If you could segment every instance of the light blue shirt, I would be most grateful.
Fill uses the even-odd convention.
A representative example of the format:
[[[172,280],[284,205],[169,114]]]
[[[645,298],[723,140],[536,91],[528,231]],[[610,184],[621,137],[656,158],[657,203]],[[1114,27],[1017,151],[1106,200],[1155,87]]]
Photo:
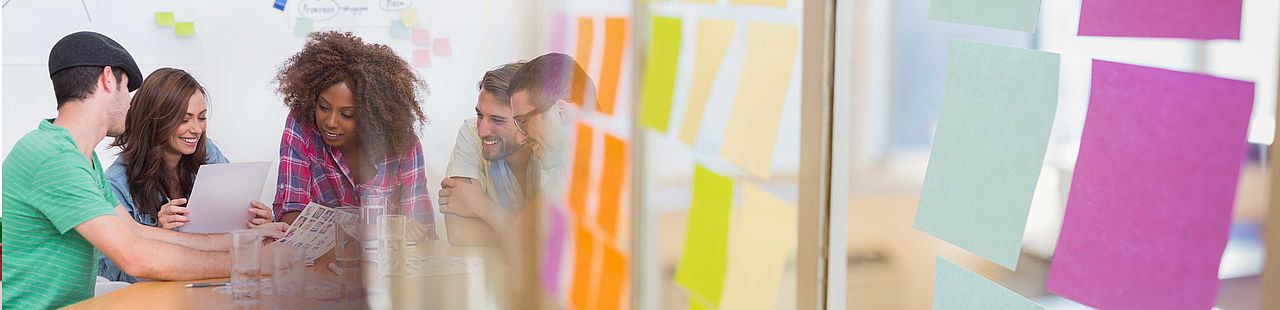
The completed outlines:
[[[159,225],[158,220],[154,215],[138,212],[129,188],[126,164],[118,157],[106,172],[106,178],[113,192],[118,200],[134,219],[138,223],[154,227]],[[113,281],[135,283],[141,280],[123,272],[115,263],[99,254],[98,275]],[[206,164],[216,164],[229,163],[228,159],[223,155],[211,139],[206,139]]]

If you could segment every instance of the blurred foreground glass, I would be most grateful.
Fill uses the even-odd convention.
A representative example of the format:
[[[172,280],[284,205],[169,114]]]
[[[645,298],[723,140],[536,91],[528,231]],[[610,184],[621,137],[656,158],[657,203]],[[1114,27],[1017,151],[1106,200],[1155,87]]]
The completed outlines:
[[[272,292],[274,296],[274,309],[301,309],[302,305],[300,297],[305,295],[305,264],[304,257],[298,253],[293,247],[285,246],[272,248]]]
[[[258,301],[258,292],[261,288],[259,283],[260,267],[260,261],[261,235],[255,230],[238,230],[231,233],[232,242],[231,252],[232,256],[231,279],[230,285],[235,303],[240,304],[252,304]]]

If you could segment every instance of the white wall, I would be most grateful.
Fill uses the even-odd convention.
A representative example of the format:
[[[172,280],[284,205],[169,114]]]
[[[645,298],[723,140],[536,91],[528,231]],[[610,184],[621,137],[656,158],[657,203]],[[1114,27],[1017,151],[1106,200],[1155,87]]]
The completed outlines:
[[[78,1],[41,1],[21,0],[9,2],[3,10],[3,83],[0,127],[3,131],[1,161],[21,136],[34,129],[39,119],[55,117],[56,105],[47,71],[47,54],[54,43],[64,35],[81,30],[97,30],[115,39],[131,52],[145,75],[160,67],[176,67],[189,71],[208,89],[210,97],[210,119],[208,133],[232,161],[277,161],[278,145],[286,112],[271,83],[280,64],[303,46],[304,38],[293,35],[293,19],[302,0],[289,1],[285,13],[271,8],[271,1],[229,1],[85,0],[83,8]],[[517,59],[529,59],[541,53],[536,33],[547,31],[550,24],[530,12],[531,1],[504,0],[436,1],[411,1],[433,36],[450,37],[453,45],[453,56],[432,58],[433,67],[418,69],[433,91],[423,102],[429,123],[420,134],[432,182],[440,179],[462,120],[474,115],[476,84],[486,70]],[[341,29],[352,31],[368,41],[387,44],[412,63],[412,41],[391,38],[389,25],[400,13],[380,11],[377,0],[337,0],[338,5],[371,8],[360,15],[316,22],[316,30]],[[195,21],[197,36],[178,38],[171,28],[156,27],[152,14],[161,11],[173,11],[178,21]],[[103,150],[110,137],[98,149],[100,160],[107,166],[114,160],[117,149]],[[270,201],[274,192],[275,169],[264,183],[264,201]]]

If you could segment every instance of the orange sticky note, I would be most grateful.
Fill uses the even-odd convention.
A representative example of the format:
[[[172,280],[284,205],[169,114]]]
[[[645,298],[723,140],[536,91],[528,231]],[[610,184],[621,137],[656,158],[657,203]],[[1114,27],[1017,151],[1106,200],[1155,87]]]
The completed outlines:
[[[599,192],[600,199],[597,211],[597,223],[603,230],[607,238],[617,238],[617,229],[620,214],[623,184],[626,179],[627,157],[627,141],[610,134],[604,134],[604,163]]]
[[[594,38],[594,20],[590,17],[579,17],[577,21],[577,43],[574,58],[584,69],[589,71]],[[581,109],[584,100],[573,100]],[[578,99],[577,93],[574,99]]]
[[[593,284],[594,282],[592,277],[594,272],[597,245],[593,234],[585,227],[582,224],[581,218],[578,218],[575,232],[575,253],[573,281],[570,294],[570,303],[571,309],[592,309],[588,305],[595,305],[595,300],[591,298],[597,294],[597,286]]]
[[[577,126],[577,139],[573,166],[571,174],[568,202],[569,208],[573,215],[579,219],[586,219],[586,206],[592,159],[592,154],[594,138],[593,129],[584,123],[579,122]]]
[[[596,107],[597,111],[609,115],[613,115],[616,104],[624,47],[627,40],[627,18],[606,18],[605,23],[605,38],[604,55],[599,83],[599,94]]]
[[[621,309],[626,285],[628,282],[628,273],[629,265],[628,258],[616,247],[606,244],[603,248],[603,258],[601,274],[599,278],[597,302],[595,309]]]

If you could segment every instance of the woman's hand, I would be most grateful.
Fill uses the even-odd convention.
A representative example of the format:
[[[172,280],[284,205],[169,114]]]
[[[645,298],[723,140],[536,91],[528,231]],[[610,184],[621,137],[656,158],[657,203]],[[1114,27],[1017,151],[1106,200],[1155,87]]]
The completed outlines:
[[[261,225],[274,222],[274,213],[271,208],[260,202],[256,201],[252,201],[248,211],[255,216],[248,223],[248,228],[255,228]]]
[[[171,230],[181,227],[188,223],[190,220],[188,216],[189,211],[185,206],[187,199],[183,198],[179,198],[177,199],[172,199],[161,207],[157,214],[158,222],[160,228]]]

